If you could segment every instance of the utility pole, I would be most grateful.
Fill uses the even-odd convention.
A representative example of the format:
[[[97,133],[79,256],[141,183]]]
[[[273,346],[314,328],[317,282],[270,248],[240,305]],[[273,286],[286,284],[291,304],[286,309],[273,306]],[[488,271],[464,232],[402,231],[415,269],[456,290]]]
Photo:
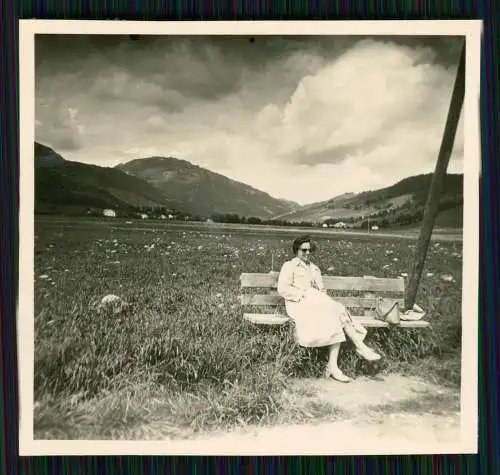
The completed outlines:
[[[447,168],[453,147],[457,128],[461,112],[464,99],[465,87],[465,52],[466,48],[464,42],[461,53],[449,109],[443,136],[435,169],[432,179],[426,204],[419,238],[414,253],[413,260],[405,302],[406,309],[413,308],[431,237],[435,221],[438,211],[439,199]]]

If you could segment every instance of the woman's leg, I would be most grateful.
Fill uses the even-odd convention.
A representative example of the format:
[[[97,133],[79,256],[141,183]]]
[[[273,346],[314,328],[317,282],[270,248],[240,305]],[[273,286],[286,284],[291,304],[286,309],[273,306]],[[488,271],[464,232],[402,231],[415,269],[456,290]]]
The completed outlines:
[[[356,327],[353,323],[352,318],[346,307],[338,302],[335,303],[341,307],[340,313],[341,317],[340,319],[343,326],[344,333],[353,343],[356,348],[357,353],[366,360],[373,361],[379,360],[381,358],[379,354],[365,344],[364,339],[366,335],[366,332],[362,333]]]
[[[335,379],[342,382],[348,382],[353,380],[348,377],[342,372],[338,366],[338,357],[341,343],[333,343],[329,348],[329,359],[326,372],[327,372],[327,376],[331,376]]]
[[[348,323],[344,325],[344,332],[351,340],[355,346],[357,351],[359,355],[366,359],[370,361],[375,361],[381,358],[379,354],[365,344],[361,336],[351,324]]]

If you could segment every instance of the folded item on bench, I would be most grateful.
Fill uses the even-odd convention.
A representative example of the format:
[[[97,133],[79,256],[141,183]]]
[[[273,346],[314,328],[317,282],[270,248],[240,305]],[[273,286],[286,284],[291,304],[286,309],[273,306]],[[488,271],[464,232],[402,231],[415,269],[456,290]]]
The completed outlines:
[[[413,309],[410,309],[400,313],[400,319],[406,321],[417,321],[422,319],[426,314],[426,312],[420,307],[416,304],[414,304]]]

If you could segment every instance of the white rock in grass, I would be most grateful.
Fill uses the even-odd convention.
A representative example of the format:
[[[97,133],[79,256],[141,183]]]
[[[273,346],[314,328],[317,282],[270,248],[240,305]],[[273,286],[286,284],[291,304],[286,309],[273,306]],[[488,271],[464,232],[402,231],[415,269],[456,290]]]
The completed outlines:
[[[42,275],[38,278],[43,279],[48,279],[49,277],[49,276],[45,274],[43,275]]]
[[[444,281],[449,282],[453,282],[454,280],[453,276],[451,275],[442,275],[441,278]]]
[[[434,275],[434,273],[428,272],[426,275],[426,277],[433,277]]]
[[[400,275],[403,277],[408,277],[408,273],[404,272],[403,271]]]
[[[329,266],[331,267],[328,267],[327,271],[330,272],[334,271],[334,267],[333,266]]]
[[[99,311],[110,311],[114,314],[118,314],[126,309],[128,305],[122,298],[113,294],[109,294],[102,298],[98,308]]]

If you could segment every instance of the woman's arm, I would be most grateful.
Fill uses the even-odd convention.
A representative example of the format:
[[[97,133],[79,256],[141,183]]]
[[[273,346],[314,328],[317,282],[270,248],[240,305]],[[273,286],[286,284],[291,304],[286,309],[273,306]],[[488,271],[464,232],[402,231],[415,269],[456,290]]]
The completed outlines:
[[[293,285],[293,269],[288,261],[283,264],[283,265],[279,275],[277,289],[278,292],[285,300],[299,302],[303,297],[303,292],[297,287]]]
[[[316,265],[315,270],[315,280],[318,290],[324,293],[326,293],[326,291],[322,277],[320,269]]]

